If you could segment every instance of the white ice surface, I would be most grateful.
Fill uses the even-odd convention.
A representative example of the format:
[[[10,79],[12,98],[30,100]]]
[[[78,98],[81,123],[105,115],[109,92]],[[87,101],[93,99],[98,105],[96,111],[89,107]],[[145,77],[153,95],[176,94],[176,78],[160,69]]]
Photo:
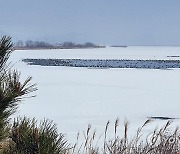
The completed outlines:
[[[51,50],[35,50],[15,51],[12,55],[10,59],[13,63],[17,62],[14,67],[21,71],[21,77],[23,81],[28,76],[33,76],[33,83],[37,83],[38,89],[35,93],[37,96],[34,98],[27,99],[20,104],[17,115],[25,115],[29,117],[35,117],[38,119],[48,118],[54,120],[60,132],[67,134],[67,138],[74,142],[78,131],[81,132],[87,128],[88,124],[90,124],[97,130],[99,134],[103,133],[107,121],[111,120],[111,134],[113,129],[112,126],[116,118],[120,118],[120,125],[121,129],[125,117],[130,123],[131,134],[147,120],[147,117],[154,116],[166,116],[180,118],[180,69],[165,70],[133,69],[92,69],[82,68],[60,67],[53,67],[31,66],[27,65],[20,60],[23,58],[63,58],[98,59],[180,59],[179,57],[166,57],[169,56],[180,56],[180,47],[129,47],[127,48],[85,49]],[[156,127],[154,126],[165,124],[166,121],[157,120],[143,130],[147,132]],[[175,120],[173,124],[175,126],[179,124],[179,120]]]

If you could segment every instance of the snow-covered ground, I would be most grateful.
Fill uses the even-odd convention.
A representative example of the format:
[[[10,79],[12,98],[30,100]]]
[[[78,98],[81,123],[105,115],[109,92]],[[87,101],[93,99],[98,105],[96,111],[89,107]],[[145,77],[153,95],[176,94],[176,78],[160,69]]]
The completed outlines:
[[[122,68],[104,69],[94,69],[53,66],[38,66],[28,65],[20,60],[27,58],[48,58],[71,59],[121,59],[168,60],[180,60],[180,47],[133,47],[122,48],[116,48],[88,49],[44,50],[34,50],[16,51],[12,54],[10,59],[15,65],[14,67],[21,71],[22,81],[28,76],[33,76],[33,83],[37,83],[38,89],[35,93],[37,96],[34,98],[27,99],[20,104],[18,115],[25,115],[29,117],[35,117],[39,119],[48,118],[54,120],[60,132],[67,134],[67,138],[75,142],[77,131],[81,132],[87,128],[88,124],[91,124],[93,129],[96,129],[98,134],[104,133],[103,132],[107,121],[110,120],[111,124],[111,131],[113,128],[113,124],[116,118],[119,117],[121,128],[125,117],[130,123],[130,132],[133,134],[147,119],[147,117],[154,116],[163,116],[176,118],[180,118],[180,81],[180,69],[163,70],[147,69],[126,69]],[[148,132],[154,128],[155,126],[164,124],[167,121],[155,120],[152,124],[146,127],[143,131]],[[178,119],[173,122],[174,126],[178,125],[180,121]]]

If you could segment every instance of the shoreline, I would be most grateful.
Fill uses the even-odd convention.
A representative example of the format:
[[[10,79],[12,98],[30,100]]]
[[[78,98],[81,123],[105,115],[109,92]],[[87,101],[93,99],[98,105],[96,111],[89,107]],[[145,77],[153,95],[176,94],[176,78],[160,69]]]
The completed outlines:
[[[59,49],[89,49],[102,48],[106,48],[106,46],[96,46],[94,47],[14,47],[13,50],[44,50]]]

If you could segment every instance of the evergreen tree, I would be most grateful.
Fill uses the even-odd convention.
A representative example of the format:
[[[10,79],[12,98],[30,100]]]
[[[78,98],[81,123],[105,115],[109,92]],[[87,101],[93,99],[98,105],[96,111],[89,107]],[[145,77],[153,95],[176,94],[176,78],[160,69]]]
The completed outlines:
[[[23,82],[20,81],[20,73],[16,70],[11,70],[11,69],[8,63],[8,60],[13,50],[13,45],[11,39],[11,37],[7,36],[3,36],[0,40],[0,153],[15,154],[55,154],[66,153],[68,146],[66,141],[64,138],[63,134],[58,134],[56,126],[50,120],[44,120],[38,127],[35,118],[31,120],[31,119],[25,117],[23,118],[18,118],[14,121],[14,125],[10,123],[10,116],[15,113],[19,103],[20,103],[24,96],[38,89],[35,84],[31,84],[32,77],[29,77]]]

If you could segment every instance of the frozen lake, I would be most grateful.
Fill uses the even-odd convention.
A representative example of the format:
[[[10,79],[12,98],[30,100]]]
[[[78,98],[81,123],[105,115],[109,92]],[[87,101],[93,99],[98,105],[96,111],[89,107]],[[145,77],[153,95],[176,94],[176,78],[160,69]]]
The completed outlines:
[[[122,125],[125,118],[130,122],[130,129],[132,133],[147,120],[147,117],[154,116],[163,116],[175,118],[180,118],[180,81],[180,69],[161,70],[149,69],[126,69],[122,68],[102,69],[93,69],[56,66],[38,66],[28,65],[20,60],[27,58],[45,58],[76,59],[117,59],[148,60],[180,60],[180,47],[145,47],[131,46],[133,47],[121,48],[110,48],[110,47],[99,49],[72,49],[50,50],[36,50],[14,51],[10,59],[14,63],[16,63],[14,67],[21,71],[22,80],[29,76],[33,76],[33,83],[37,83],[38,89],[34,94],[38,95],[35,98],[27,99],[20,104],[17,115],[25,115],[28,117],[35,117],[38,119],[48,118],[53,120],[57,125],[60,132],[67,134],[67,138],[68,138],[74,141],[79,130],[81,132],[86,129],[89,124],[101,134],[105,127],[106,122],[110,120],[112,125],[118,116]],[[159,125],[165,124],[166,121],[156,120],[149,127],[145,128],[147,132]],[[174,121],[173,125],[178,125],[179,121],[178,119]]]

